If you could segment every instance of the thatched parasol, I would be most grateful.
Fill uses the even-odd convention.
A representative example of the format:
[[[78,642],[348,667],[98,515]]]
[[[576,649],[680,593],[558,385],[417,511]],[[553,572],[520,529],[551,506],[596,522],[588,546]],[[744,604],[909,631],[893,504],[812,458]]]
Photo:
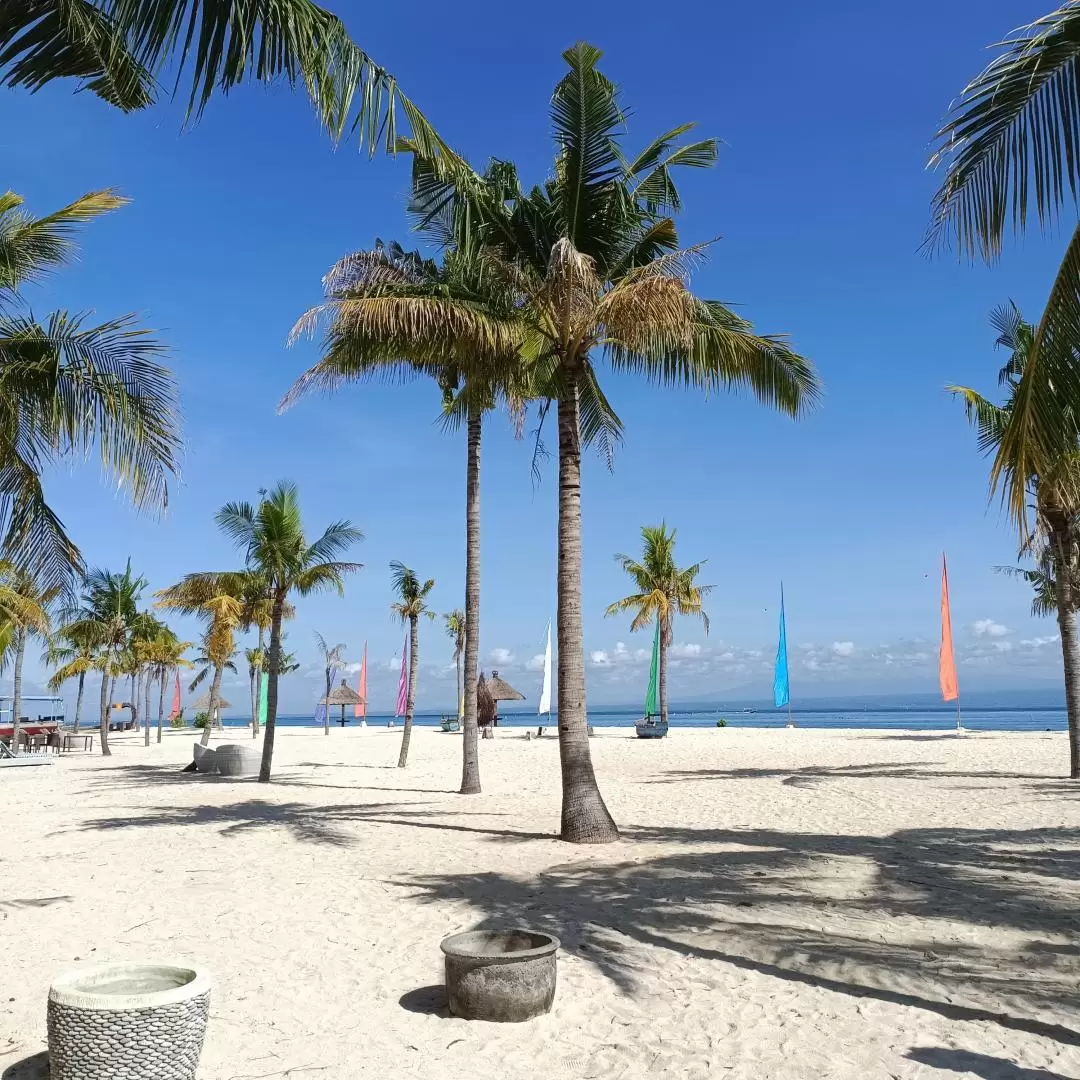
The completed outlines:
[[[329,695],[321,699],[320,703],[327,706],[336,705],[341,706],[341,727],[346,723],[345,710],[346,705],[366,704],[365,700],[358,693],[348,686],[345,680],[341,680],[340,685],[332,690]]]
[[[508,701],[525,700],[525,696],[514,689],[500,677],[498,671],[493,671],[487,687],[494,701]]]
[[[490,738],[493,733],[493,727],[496,715],[496,704],[483,673],[481,673],[477,685],[477,724],[481,728],[484,738]]]
[[[191,708],[198,712],[208,711],[210,706],[210,695],[207,691],[199,697],[191,704]],[[225,708],[232,708],[231,703],[226,700],[223,696],[219,694],[216,703],[216,711]]]

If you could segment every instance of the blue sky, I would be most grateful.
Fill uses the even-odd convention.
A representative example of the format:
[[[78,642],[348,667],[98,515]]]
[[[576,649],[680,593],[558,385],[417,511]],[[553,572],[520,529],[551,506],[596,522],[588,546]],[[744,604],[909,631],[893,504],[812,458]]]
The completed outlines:
[[[702,398],[617,378],[607,385],[627,431],[613,474],[590,458],[584,487],[584,611],[592,701],[621,704],[642,696],[645,640],[602,612],[626,587],[612,554],[637,549],[639,525],[664,520],[678,527],[682,560],[707,559],[712,634],[690,623],[678,627],[673,698],[768,690],[781,576],[787,595],[793,693],[934,688],[940,550],[948,549],[962,686],[974,690],[1052,680],[1060,668],[1053,621],[1029,619],[1026,588],[990,569],[1014,559],[1015,539],[986,492],[987,466],[944,384],[964,381],[993,392],[999,364],[986,313],[1009,296],[1037,316],[1065,244],[1061,235],[1017,240],[995,269],[919,253],[935,179],[923,169],[933,133],[950,100],[989,58],[984,46],[1044,11],[1041,3],[976,0],[884,6],[834,0],[774,3],[766,23],[750,0],[687,4],[664,26],[645,7],[557,1],[525,26],[506,5],[467,0],[450,17],[332,2],[362,45],[392,71],[445,137],[479,165],[490,155],[515,160],[527,181],[543,179],[551,159],[546,106],[566,46],[582,37],[605,49],[604,70],[624,88],[633,146],[686,119],[725,141],[717,168],[684,177],[683,240],[723,237],[693,281],[699,293],[733,303],[763,331],[784,332],[816,363],[826,387],[821,408],[797,425],[738,397]],[[438,581],[433,604],[443,612],[462,602],[464,440],[437,428],[438,395],[431,385],[354,388],[275,416],[276,400],[316,354],[313,346],[283,347],[290,325],[319,295],[319,277],[336,258],[379,237],[409,240],[403,209],[408,164],[328,145],[300,92],[249,86],[214,105],[187,131],[178,104],[128,118],[66,88],[1,96],[3,180],[41,214],[89,189],[118,186],[133,204],[86,230],[81,263],[29,295],[35,311],[93,308],[101,319],[133,310],[168,343],[181,388],[188,450],[165,522],[136,517],[87,466],[49,479],[49,493],[92,564],[120,566],[128,555],[157,589],[193,570],[232,567],[237,557],[211,523],[216,508],[285,477],[298,482],[310,530],[347,516],[367,534],[354,556],[366,564],[345,597],[304,600],[288,635],[306,669],[283,684],[283,709],[305,712],[314,698],[312,630],[348,644],[351,660],[370,642],[372,710],[391,705],[402,633],[389,617],[389,560],[398,558]],[[483,471],[483,655],[531,697],[540,685],[534,662],[555,603],[555,462],[533,490],[530,450],[499,416],[488,423]],[[419,706],[436,708],[454,701],[449,644],[438,625],[423,626]]]

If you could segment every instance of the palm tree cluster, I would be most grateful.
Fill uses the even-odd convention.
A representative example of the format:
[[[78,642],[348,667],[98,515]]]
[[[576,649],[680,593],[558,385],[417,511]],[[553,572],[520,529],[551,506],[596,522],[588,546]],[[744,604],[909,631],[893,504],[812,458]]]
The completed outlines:
[[[1019,534],[1021,554],[1035,554],[1037,569],[1022,571],[1036,590],[1036,611],[1057,610],[1063,655],[1072,778],[1080,780],[1080,654],[1075,623],[1080,591],[1080,226],[1076,225],[1039,322],[1029,325],[1012,304],[998,310],[993,317],[999,345],[1009,350],[1010,358],[998,377],[1006,398],[999,406],[967,387],[949,387],[962,397],[978,431],[980,448],[992,456],[989,491],[1000,496]],[[998,56],[963,90],[938,136],[939,144],[930,164],[943,166],[946,174],[934,200],[929,245],[955,244],[960,252],[994,262],[1001,256],[1006,231],[1022,232],[1033,215],[1042,226],[1055,225],[1080,192],[1080,163],[1075,152],[1080,113],[1077,79],[1080,72],[1080,5],[1073,0],[1008,37]]]
[[[294,336],[325,329],[322,359],[299,379],[282,403],[285,408],[310,390],[334,390],[344,383],[389,377],[433,379],[441,392],[446,423],[467,428],[463,792],[480,791],[476,754],[476,672],[479,636],[479,456],[483,414],[501,403],[517,417],[532,402],[542,418],[556,406],[558,434],[558,714],[563,787],[562,838],[577,842],[606,842],[619,835],[595,780],[587,737],[581,602],[581,449],[592,444],[610,459],[623,427],[601,384],[604,368],[664,384],[712,391],[746,387],[764,403],[794,417],[807,410],[819,393],[814,369],[780,337],[757,335],[748,322],[717,301],[701,298],[690,289],[690,277],[708,245],[681,246],[674,216],[682,206],[675,181],[678,169],[711,167],[716,157],[716,139],[685,140],[693,125],[680,124],[632,154],[624,148],[626,112],[616,87],[599,69],[600,50],[582,42],[563,54],[567,69],[551,100],[556,159],[545,183],[526,188],[512,163],[495,161],[478,173],[458,155],[415,139],[400,144],[413,156],[413,184],[409,210],[418,231],[443,252],[440,264],[391,243],[345,257],[325,277],[326,300],[299,321]]]

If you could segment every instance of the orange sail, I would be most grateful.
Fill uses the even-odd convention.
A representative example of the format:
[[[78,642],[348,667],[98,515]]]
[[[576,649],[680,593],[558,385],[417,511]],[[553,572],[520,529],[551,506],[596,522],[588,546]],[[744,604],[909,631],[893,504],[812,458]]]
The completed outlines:
[[[358,694],[360,699],[354,706],[354,713],[355,717],[366,721],[367,687],[367,644],[365,641],[363,650],[362,661],[358,681]]]
[[[942,563],[941,606],[941,645],[939,655],[939,679],[942,696],[944,701],[958,700],[959,694],[953,644],[946,558],[943,552]]]

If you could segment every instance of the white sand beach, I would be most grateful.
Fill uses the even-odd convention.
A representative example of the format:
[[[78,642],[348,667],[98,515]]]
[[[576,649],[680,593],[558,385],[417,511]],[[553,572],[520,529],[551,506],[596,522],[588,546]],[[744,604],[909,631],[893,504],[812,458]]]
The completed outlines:
[[[116,736],[114,757],[65,756],[48,768],[6,769],[0,777],[0,1072],[5,1080],[42,1076],[46,990],[53,975],[88,961],[169,956],[202,963],[216,982],[201,1076],[205,1080],[396,1078],[627,1078],[659,1076],[753,1080],[974,1077],[1080,1079],[1080,786],[1059,779],[1068,754],[1064,734],[939,734],[748,730],[678,731],[659,744],[602,728],[592,747],[603,790],[625,836],[620,844],[582,849],[555,840],[559,800],[557,739],[528,742],[512,729],[481,745],[484,795],[458,797],[460,737],[418,729],[408,769],[395,769],[400,730],[279,731],[273,785],[182,774],[193,737],[175,734],[146,751],[138,735]],[[552,930],[563,940],[553,1013],[521,1026],[450,1019],[442,1006],[440,938],[463,928],[520,923]]]

